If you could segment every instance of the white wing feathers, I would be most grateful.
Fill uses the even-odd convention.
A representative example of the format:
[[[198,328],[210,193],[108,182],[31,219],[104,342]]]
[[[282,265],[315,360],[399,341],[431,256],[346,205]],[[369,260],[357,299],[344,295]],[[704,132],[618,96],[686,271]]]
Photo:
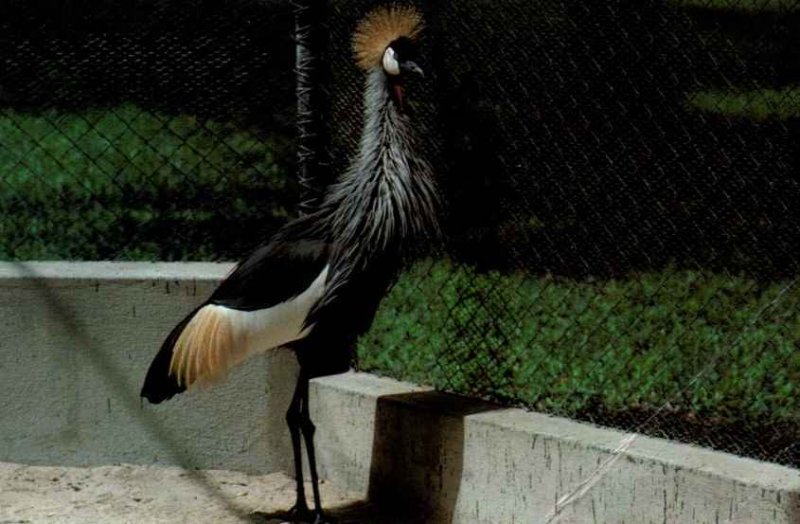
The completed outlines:
[[[249,311],[243,311],[212,304],[202,307],[185,327],[175,344],[170,365],[170,374],[176,377],[180,385],[209,384],[224,378],[228,371],[248,358],[252,354],[276,348],[306,336],[314,326],[303,328],[308,313],[324,293],[328,270],[328,265],[304,292],[286,301],[265,309]]]

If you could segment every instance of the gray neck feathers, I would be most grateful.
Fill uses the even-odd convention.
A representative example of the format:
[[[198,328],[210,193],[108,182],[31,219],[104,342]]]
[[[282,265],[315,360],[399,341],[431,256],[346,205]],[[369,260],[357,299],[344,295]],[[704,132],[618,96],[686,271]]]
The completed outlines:
[[[430,166],[418,155],[412,125],[407,115],[401,112],[391,97],[389,80],[381,67],[376,67],[368,75],[364,99],[364,121],[358,154],[341,180],[332,189],[328,196],[328,203],[333,204],[332,229],[335,244],[346,249],[350,254],[341,253],[347,259],[373,256],[389,251],[401,250],[404,243],[420,237],[438,234],[438,197]]]

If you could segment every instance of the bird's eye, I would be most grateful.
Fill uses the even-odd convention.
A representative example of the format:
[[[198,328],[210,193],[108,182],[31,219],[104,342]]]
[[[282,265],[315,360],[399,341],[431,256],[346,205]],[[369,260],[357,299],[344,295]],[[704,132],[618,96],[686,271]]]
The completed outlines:
[[[392,47],[387,47],[384,53],[382,63],[383,68],[386,73],[390,75],[395,76],[399,75],[401,71],[400,64],[397,58],[396,53]]]

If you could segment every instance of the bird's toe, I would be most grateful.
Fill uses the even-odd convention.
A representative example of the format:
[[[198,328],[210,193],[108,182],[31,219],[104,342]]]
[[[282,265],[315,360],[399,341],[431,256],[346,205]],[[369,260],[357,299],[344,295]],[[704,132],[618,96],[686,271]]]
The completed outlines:
[[[313,524],[336,524],[335,520],[325,515],[321,512],[314,512],[314,517],[312,521],[309,521]]]
[[[326,515],[321,511],[312,511],[307,506],[300,504],[293,506],[287,513],[286,518],[287,522],[291,524],[337,524],[336,520]]]
[[[305,504],[295,504],[287,513],[287,520],[292,524],[309,524],[315,522],[316,514],[309,509]]]

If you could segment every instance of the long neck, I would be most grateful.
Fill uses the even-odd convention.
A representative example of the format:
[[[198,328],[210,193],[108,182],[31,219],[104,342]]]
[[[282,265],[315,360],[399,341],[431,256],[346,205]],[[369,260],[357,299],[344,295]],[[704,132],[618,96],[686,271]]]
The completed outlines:
[[[336,184],[329,195],[335,208],[332,226],[335,240],[343,245],[371,255],[401,249],[406,242],[421,236],[438,233],[438,198],[430,166],[417,154],[415,137],[408,115],[400,110],[390,94],[391,84],[381,67],[377,67],[368,74],[364,98],[364,120],[358,154],[340,182]]]

